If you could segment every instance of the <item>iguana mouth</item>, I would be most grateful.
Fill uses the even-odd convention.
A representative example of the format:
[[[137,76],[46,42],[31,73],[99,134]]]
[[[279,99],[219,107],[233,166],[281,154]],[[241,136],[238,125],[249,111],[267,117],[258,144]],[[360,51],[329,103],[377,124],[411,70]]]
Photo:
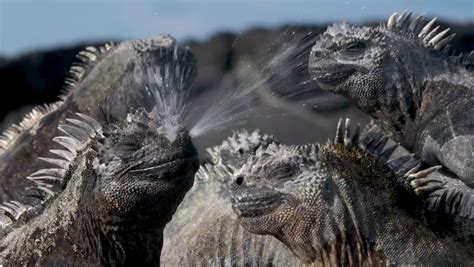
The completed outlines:
[[[335,85],[339,84],[345,80],[356,71],[352,68],[345,69],[337,68],[335,69],[312,69],[311,71],[313,75],[319,83],[325,84],[328,85]]]
[[[197,159],[197,157],[193,156],[194,157],[179,158],[169,161],[162,162],[156,163],[150,166],[144,166],[140,168],[134,168],[130,170],[131,173],[150,172],[163,172],[169,169],[175,165],[179,165],[184,164],[188,162],[192,162],[192,161]]]
[[[271,213],[279,207],[283,200],[280,193],[271,190],[267,191],[255,190],[260,191],[255,194],[243,193],[232,194],[231,197],[232,206],[234,210],[239,216],[246,217],[254,217],[266,215]]]
[[[172,179],[173,177],[177,177],[181,175],[186,175],[190,170],[197,169],[199,164],[198,153],[191,141],[187,136],[186,136],[178,140],[177,139],[178,144],[169,148],[172,152],[168,154],[168,152],[164,153],[166,156],[156,154],[154,157],[146,155],[136,164],[128,168],[127,172],[134,174],[157,177],[160,179]]]

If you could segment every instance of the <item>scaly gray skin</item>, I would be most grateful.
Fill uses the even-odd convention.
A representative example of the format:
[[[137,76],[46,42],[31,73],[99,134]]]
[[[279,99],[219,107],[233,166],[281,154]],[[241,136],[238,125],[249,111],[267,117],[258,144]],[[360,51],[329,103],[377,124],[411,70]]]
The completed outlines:
[[[0,263],[8,266],[17,265],[91,265],[120,266],[133,264],[146,265],[159,265],[164,225],[169,222],[178,205],[192,185],[199,163],[196,150],[186,132],[181,132],[172,143],[163,134],[158,132],[154,126],[156,122],[149,119],[147,112],[139,111],[122,123],[102,126],[92,118],[79,113],[77,118],[68,120],[69,124],[59,126],[66,135],[54,139],[63,147],[52,151],[56,156],[42,159],[50,164],[51,168],[45,168],[27,177],[36,183],[28,195],[41,199],[41,203],[34,206],[13,202],[5,205],[0,212],[1,231],[0,238]]]
[[[24,178],[37,170],[45,167],[44,163],[37,160],[37,156],[46,155],[53,145],[52,138],[58,134],[56,128],[58,124],[68,118],[75,116],[76,112],[86,114],[103,124],[115,123],[124,120],[128,113],[133,113],[138,108],[144,108],[150,112],[155,106],[156,83],[155,79],[170,72],[170,77],[166,78],[167,84],[172,84],[178,88],[189,88],[194,78],[196,71],[196,60],[189,50],[181,46],[169,35],[163,35],[150,39],[129,41],[116,45],[108,45],[98,49],[90,47],[78,54],[79,62],[74,64],[70,71],[70,76],[65,83],[65,93],[58,102],[33,109],[19,125],[12,125],[0,138],[0,174],[1,182],[0,191],[1,201],[18,200],[25,188],[34,184],[30,181]]]
[[[163,266],[299,266],[303,264],[286,246],[273,237],[257,235],[248,232],[240,225],[237,217],[232,210],[229,193],[229,184],[231,180],[233,170],[240,168],[249,156],[254,155],[257,148],[261,147],[265,148],[271,143],[275,142],[272,136],[262,135],[255,131],[250,134],[245,131],[235,132],[220,145],[207,150],[212,158],[211,164],[203,164],[197,173],[194,186],[184,198],[172,220],[166,227],[164,233],[164,243],[161,262]]]
[[[80,68],[72,68],[77,77],[62,102],[40,109],[36,109],[18,126],[13,126],[3,139],[0,154],[1,173],[3,198],[7,200],[0,207],[0,265],[94,265],[119,266],[132,264],[149,265],[159,265],[163,230],[187,191],[191,188],[198,165],[197,153],[186,131],[182,130],[182,114],[163,111],[178,110],[175,105],[182,105],[195,73],[195,60],[188,50],[181,47],[169,36],[162,36],[154,39],[126,42],[114,48],[110,47],[99,50],[89,48],[80,54],[89,63]],[[73,114],[78,110],[88,112],[89,116],[79,113]],[[58,130],[64,134],[47,140],[51,135],[58,135]],[[48,157],[48,150],[56,156]]]
[[[348,120],[344,132],[340,126],[334,142],[323,145],[290,146],[274,144],[257,152],[235,175],[231,193],[234,210],[239,217],[244,228],[253,233],[274,236],[287,245],[305,263],[317,266],[385,266],[389,264],[444,265],[451,264],[470,265],[474,263],[472,244],[455,241],[452,237],[441,235],[432,231],[420,214],[421,203],[414,193],[400,186],[397,181],[397,177],[417,170],[419,162],[411,156],[403,156],[388,160],[395,147],[384,149],[387,139],[380,135],[370,133],[360,141],[358,134],[350,135]]]
[[[408,180],[416,193],[424,196],[430,209],[462,218],[474,219],[474,118],[474,77],[472,67],[474,63],[474,51],[466,55],[451,56],[449,42],[454,38],[454,34],[445,37],[449,29],[438,32],[439,26],[432,29],[435,19],[425,24],[422,15],[410,22],[410,13],[405,12],[400,15],[393,14],[387,23],[376,27],[356,28],[345,23],[332,25],[320,37],[312,49],[309,61],[309,71],[322,88],[348,97],[360,108],[370,114],[379,126],[392,135],[396,141],[431,165],[441,165],[442,169],[427,176],[412,174]]]

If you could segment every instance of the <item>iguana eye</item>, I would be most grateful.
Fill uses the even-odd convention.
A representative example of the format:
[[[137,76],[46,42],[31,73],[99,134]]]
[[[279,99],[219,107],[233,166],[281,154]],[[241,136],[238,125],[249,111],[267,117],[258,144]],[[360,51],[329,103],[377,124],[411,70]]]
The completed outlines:
[[[344,50],[350,52],[357,52],[362,50],[366,47],[365,43],[359,41],[355,41],[347,44],[343,47]]]
[[[276,166],[268,173],[268,177],[269,177],[273,180],[283,180],[287,179],[293,175],[295,171],[294,172],[295,167],[290,164],[281,164],[283,165]]]

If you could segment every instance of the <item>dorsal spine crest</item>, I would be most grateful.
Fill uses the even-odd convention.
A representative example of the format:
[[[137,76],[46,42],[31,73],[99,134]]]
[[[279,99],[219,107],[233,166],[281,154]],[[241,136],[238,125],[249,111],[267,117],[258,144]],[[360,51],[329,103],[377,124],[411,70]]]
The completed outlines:
[[[57,186],[59,184],[62,188],[68,181],[68,174],[78,154],[95,138],[104,138],[102,128],[96,120],[86,115],[77,112],[78,119],[74,118],[66,119],[67,124],[60,124],[57,129],[66,135],[53,138],[55,142],[63,147],[60,149],[55,149],[49,150],[55,157],[39,157],[38,159],[43,161],[52,166],[52,167],[38,170],[25,178],[32,181],[36,185],[26,188],[27,193],[26,196],[37,198],[41,200],[41,205],[43,205],[53,198],[57,196],[60,192]],[[0,230],[10,226],[31,210],[38,208],[38,206],[34,207],[24,204],[18,201],[10,201],[0,204]]]

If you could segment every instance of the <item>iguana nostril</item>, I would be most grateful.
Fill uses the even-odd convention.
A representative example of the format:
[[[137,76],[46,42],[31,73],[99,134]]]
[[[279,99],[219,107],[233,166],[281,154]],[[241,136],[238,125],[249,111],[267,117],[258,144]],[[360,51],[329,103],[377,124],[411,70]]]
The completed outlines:
[[[235,183],[240,186],[241,185],[244,183],[244,177],[240,176],[235,179]]]

